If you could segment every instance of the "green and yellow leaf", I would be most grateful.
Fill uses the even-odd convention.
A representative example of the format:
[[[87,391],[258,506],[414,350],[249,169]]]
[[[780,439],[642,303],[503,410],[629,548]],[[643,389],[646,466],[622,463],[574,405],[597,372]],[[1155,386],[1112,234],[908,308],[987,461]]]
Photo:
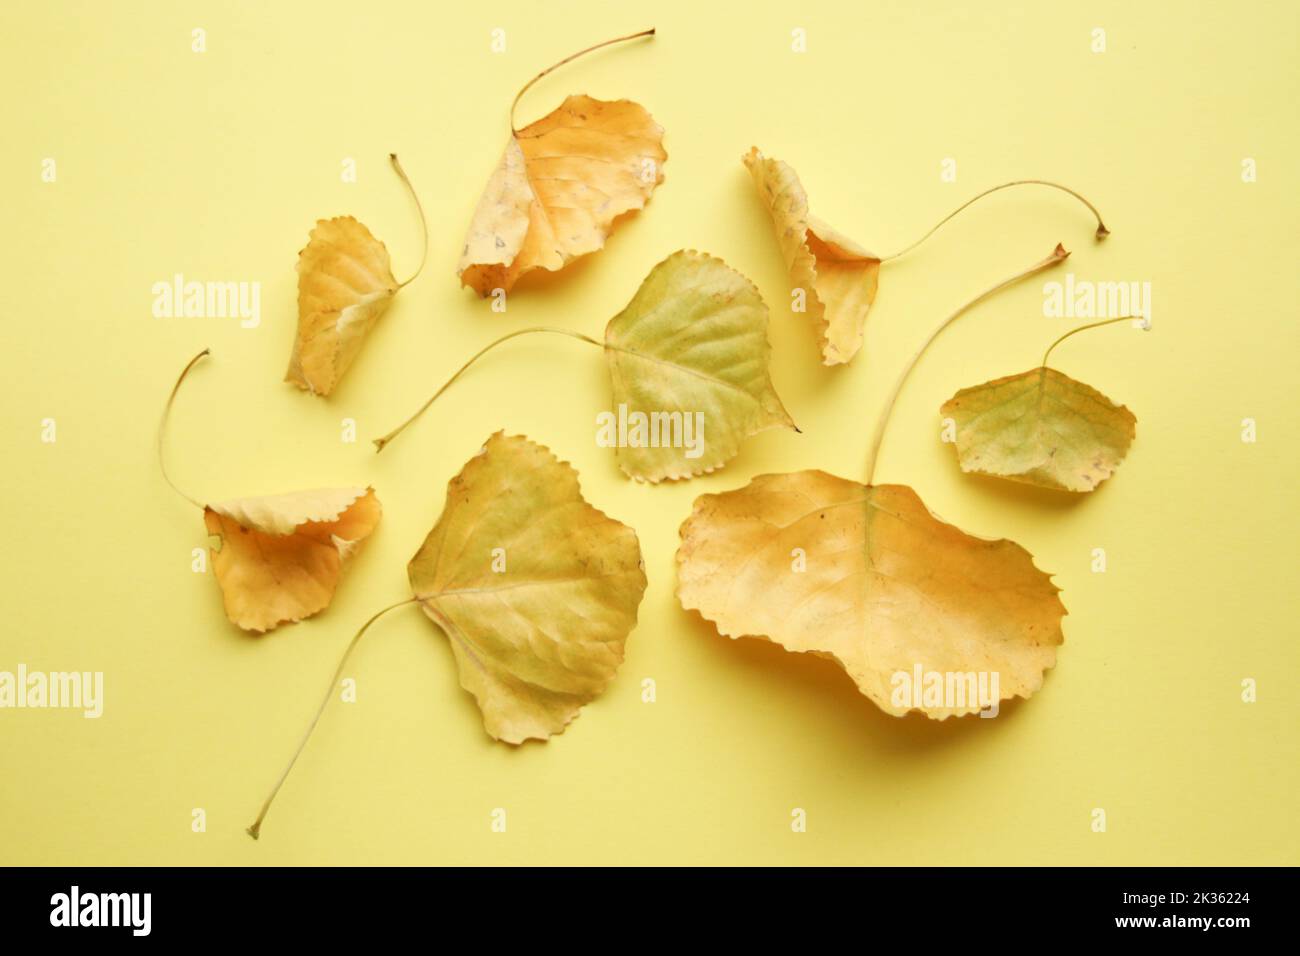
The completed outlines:
[[[795,428],[768,375],[771,349],[767,339],[768,311],[753,283],[718,259],[689,249],[675,253],[653,268],[627,307],[606,326],[605,345],[615,406],[648,422],[643,444],[616,449],[621,468],[634,478],[651,482],[687,478],[717,469],[737,454],[742,440],[772,427]],[[697,422],[703,426],[698,448],[688,448],[672,437]]]
[[[1136,418],[1128,408],[1118,405],[1098,391],[1054,369],[1044,366],[959,391],[941,407],[941,414],[956,422],[956,449],[962,470],[1063,491],[1090,492],[1112,475],[1126,455],[1135,435]]]
[[[634,624],[646,584],[636,532],[595,509],[581,495],[576,470],[530,439],[496,434],[449,484],[444,512],[407,567],[411,586],[426,615],[447,635],[456,659],[462,687],[476,698],[489,736],[513,744],[561,733],[584,705],[603,693],[623,659],[625,641]]]

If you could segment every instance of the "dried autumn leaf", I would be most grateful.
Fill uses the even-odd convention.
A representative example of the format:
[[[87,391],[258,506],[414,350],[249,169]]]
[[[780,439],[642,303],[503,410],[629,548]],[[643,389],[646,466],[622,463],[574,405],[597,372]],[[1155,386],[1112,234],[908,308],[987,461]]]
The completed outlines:
[[[350,216],[318,221],[307,246],[300,252],[297,270],[299,277],[299,323],[285,380],[315,394],[329,395],[357,355],[366,335],[387,309],[398,289],[397,280],[393,277],[386,247],[361,223]]]
[[[1099,391],[1045,366],[959,391],[941,407],[941,414],[956,421],[956,448],[962,471],[1000,477],[1042,487],[1075,492],[1091,492],[1117,469],[1135,436],[1136,417],[1125,406],[1117,405]]]
[[[598,415],[597,442],[615,447],[620,467],[632,478],[651,482],[686,478],[713,471],[736,455],[744,438],[774,427],[796,428],[773,388],[769,373],[771,350],[767,340],[768,311],[753,283],[719,259],[690,249],[673,254],[652,269],[626,308],[608,323],[604,343],[580,333],[546,327],[523,329],[503,336],[479,351],[406,422],[374,442],[380,450],[431,405],[474,361],[502,342],[533,331],[562,334],[602,348],[608,361],[615,410]]]
[[[450,483],[444,512],[408,566],[411,586],[424,611],[448,637],[457,661],[462,687],[477,699],[490,737],[515,744],[560,733],[585,704],[603,692],[623,659],[625,639],[635,624],[646,581],[635,531],[594,509],[581,495],[576,470],[527,438],[496,434]]]
[[[898,258],[920,245],[950,219],[978,200],[1003,189],[1024,185],[1043,185],[1065,192],[1084,204],[1097,217],[1096,239],[1110,235],[1097,211],[1087,199],[1067,187],[1044,180],[1021,180],[994,186],[969,200],[919,239],[901,251],[887,256],[876,256],[810,213],[807,195],[794,169],[780,160],[766,158],[755,146],[742,158],[769,213],[783,254],[793,290],[803,290],[803,310],[810,316],[817,331],[825,366],[848,363],[861,348],[866,320],[877,295],[881,264]]]
[[[910,487],[898,485],[868,486],[815,470],[760,477],[737,491],[700,496],[681,530],[677,595],[683,607],[697,611],[727,637],[762,637],[791,650],[829,657],[842,666],[864,695],[893,716],[916,709],[935,719],[981,711],[979,699],[928,705],[894,700],[895,675],[921,670],[946,674],[997,673],[1000,699],[1031,696],[1041,685],[1043,671],[1055,664],[1055,649],[1063,640],[1059,621],[1066,612],[1048,575],[1036,568],[1029,553],[1012,541],[975,538],[933,516]],[[805,556],[802,572],[792,565],[795,548]]]
[[[662,438],[653,428],[658,416],[694,416],[701,423],[699,455],[670,442],[636,445],[617,443],[615,452],[621,467],[632,478],[653,482],[690,477],[715,470],[738,453],[741,440],[772,427],[796,428],[772,386],[769,371],[771,349],[767,339],[768,311],[755,285],[717,258],[691,250],[676,252],[652,269],[627,307],[607,325],[604,345],[618,418],[643,415],[650,424],[648,438]]]
[[[825,366],[849,362],[862,346],[865,321],[877,294],[881,260],[809,213],[808,197],[794,170],[782,161],[765,158],[755,146],[742,158],[765,202],[783,252],[792,287],[804,290],[806,311],[817,330]]]
[[[298,259],[298,327],[285,380],[317,395],[329,396],[355,359],[368,333],[388,308],[399,289],[413,281],[415,275],[401,284],[393,277],[388,250],[363,224],[350,216],[318,221]],[[392,164],[419,207],[419,202],[395,155],[390,156]],[[424,246],[427,252],[427,229]]]
[[[408,574],[415,597],[378,611],[353,635],[310,725],[247,833],[257,840],[264,819],[335,692],[351,654],[371,625],[392,609],[416,602],[450,640],[463,687],[477,699],[488,735],[512,745],[561,733],[584,706],[605,690],[623,659],[626,638],[634,626],[647,582],[635,531],[598,511],[582,497],[576,471],[545,448],[522,436],[508,437],[498,431],[450,483],[443,513],[409,564]]]
[[[761,476],[737,491],[700,496],[681,530],[677,595],[684,608],[697,611],[725,635],[762,637],[791,650],[832,658],[845,669],[862,693],[891,715],[916,710],[936,719],[977,712],[1010,696],[1028,697],[1041,686],[1043,670],[1054,665],[1065,610],[1048,575],[1036,568],[1029,553],[1012,541],[976,539],[932,515],[909,486],[876,484],[874,477],[885,428],[904,384],[929,345],[966,310],[1014,282],[1063,262],[1069,254],[1059,245],[1050,256],[974,297],[939,324],[906,366],[888,399],[872,440],[865,485],[817,471]],[[917,673],[938,674],[945,688],[953,683],[956,694],[918,697],[897,692]],[[978,681],[979,691],[966,692],[967,680]]]
[[[178,494],[203,511],[207,533],[221,538],[212,563],[228,618],[240,628],[259,633],[312,616],[330,605],[345,562],[377,526],[383,510],[372,488],[326,489],[268,496],[242,498],[206,505],[180,490],[167,474],[164,451],[167,420],[178,391],[192,369],[209,352],[206,348],[188,363],[172,390],[159,425],[157,450],[163,478]]]
[[[558,109],[521,130],[514,128],[511,109],[512,135],[474,213],[457,270],[462,283],[486,298],[495,288],[508,292],[522,275],[537,269],[558,271],[574,258],[600,250],[619,216],[643,207],[657,184],[663,181],[662,165],[668,156],[662,146],[663,130],[640,104],[626,100],[603,101],[583,95],[568,97]],[[570,57],[538,75],[519,92],[514,104],[541,76],[583,54],[617,42],[654,34],[651,30],[603,43]]]
[[[229,620],[247,631],[264,632],[286,622],[296,622],[323,610],[332,600],[344,561],[373,530],[381,517],[381,506],[371,488],[321,490],[241,499],[205,506],[204,517],[209,534],[220,536],[221,546],[214,556],[214,569]]]
[[[1095,389],[1046,365],[1053,348],[1077,332],[1132,319],[1125,316],[1072,329],[1049,346],[1040,367],[959,391],[941,407],[941,415],[952,418],[957,427],[955,443],[961,470],[1062,491],[1089,492],[1110,476],[1121,463],[1135,437],[1136,418],[1128,408],[1117,404]]]

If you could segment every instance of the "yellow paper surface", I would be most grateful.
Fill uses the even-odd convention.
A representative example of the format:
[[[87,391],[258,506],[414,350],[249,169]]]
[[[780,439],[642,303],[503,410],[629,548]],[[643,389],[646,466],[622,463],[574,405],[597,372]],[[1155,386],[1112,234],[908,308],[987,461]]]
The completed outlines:
[[[4,470],[0,670],[102,671],[104,713],[0,709],[0,864],[500,863],[1259,864],[1300,863],[1295,536],[1300,458],[1295,277],[1300,248],[1298,7],[1288,3],[1163,5],[756,3],[739,12],[678,0],[635,9],[591,1],[559,4],[291,3],[9,4],[1,10],[5,313],[0,383]],[[901,364],[955,304],[1048,254],[1059,239],[1075,253],[1066,265],[983,304],[938,340],[901,396],[877,478],[912,485],[932,510],[970,533],[1018,540],[1064,590],[1066,640],[1041,692],[990,720],[895,719],[879,712],[834,665],[758,642],[732,642],[678,607],[673,594],[678,527],[698,494],[740,487],[756,474],[816,467],[861,481],[872,424]],[[243,832],[297,741],[349,636],[375,610],[408,596],[405,565],[441,511],[447,482],[494,430],[541,441],[578,469],[586,498],[639,533],[650,583],[617,680],[559,739],[514,750],[488,740],[444,640],[413,604],[375,624],[355,656],[356,703],[333,702],[254,844]],[[803,434],[777,429],[753,437],[721,472],[652,488],[628,481],[595,438],[597,413],[611,410],[606,368],[596,349],[557,336],[518,339],[486,358],[380,457],[370,447],[486,341],[529,324],[561,325],[599,338],[654,264],[682,246],[717,254],[757,284],[772,311],[773,382]],[[643,213],[620,223],[604,249],[553,276],[528,276],[496,314],[454,277],[464,231],[507,137],[510,99],[537,71],[585,45],[654,25],[659,36],[595,54],[546,77],[519,104],[524,124],[576,93],[638,100],[666,130],[666,177]],[[1082,321],[1043,316],[1045,282],[1151,282],[1153,330],[1103,329],[1069,340],[1052,362],[1137,413],[1137,439],[1121,470],[1094,495],[1076,499],[961,474],[937,410],[958,388],[1031,367],[1051,339]],[[170,451],[175,479],[203,501],[326,486],[375,486],[385,518],[348,569],[328,612],[258,638],[228,624],[212,574],[191,571],[192,549],[207,547],[201,514],[166,488],[153,457],[154,427],[179,368],[204,345],[213,349],[176,400]],[[978,204],[906,259],[884,265],[862,352],[847,369],[822,368],[806,317],[793,314],[779,247],[740,156],[753,144],[795,166],[818,214],[881,255],[905,246],[976,191],[1012,178],[1056,178],[1094,199],[1114,235],[1097,246],[1087,211],[1051,190],[1008,191]],[[424,201],[431,229],[429,265],[377,324],[345,380],[327,401],[282,383],[296,320],[294,259],[317,218],[354,214],[388,246],[399,278],[415,269],[420,235],[409,198],[387,165],[395,150]],[[260,319],[155,317],[153,285],[189,280],[260,282]],[[1244,679],[1257,681],[1257,703],[1241,702]]]

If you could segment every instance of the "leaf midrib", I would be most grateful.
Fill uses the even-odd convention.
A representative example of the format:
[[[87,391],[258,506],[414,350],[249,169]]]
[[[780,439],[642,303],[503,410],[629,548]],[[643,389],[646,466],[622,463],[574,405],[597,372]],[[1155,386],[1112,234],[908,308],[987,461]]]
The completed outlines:
[[[620,346],[612,345],[607,339],[603,346],[609,350],[619,352],[677,370],[713,384],[724,386],[737,392],[758,405],[758,399],[743,387],[727,380],[713,376],[694,368],[648,353]]]

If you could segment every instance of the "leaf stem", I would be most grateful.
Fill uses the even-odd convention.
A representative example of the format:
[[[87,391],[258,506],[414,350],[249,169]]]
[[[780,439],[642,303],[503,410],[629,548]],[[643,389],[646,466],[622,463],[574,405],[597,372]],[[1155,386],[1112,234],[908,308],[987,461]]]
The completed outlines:
[[[472,365],[482,356],[504,342],[522,335],[540,332],[564,335],[604,348],[601,342],[584,334],[560,328],[539,326],[522,329],[502,336],[481,349],[458,369],[417,411],[401,424],[382,437],[373,441],[378,452],[382,451],[387,444],[417,419]]]
[[[390,153],[390,161],[396,173],[406,187],[415,203],[419,215],[422,232],[422,252],[419,265],[412,276],[398,285],[399,290],[415,280],[421,273],[426,263],[428,251],[428,229],[425,214],[417,194],[395,153]]]
[[[510,114],[510,121],[512,134],[518,132],[515,123],[515,114],[518,103],[522,97],[534,84],[547,75],[562,66],[586,54],[607,46],[638,38],[655,35],[655,27],[642,31],[602,42],[571,55],[547,68],[538,74],[520,89],[511,105]]]
[[[1003,280],[982,292],[961,306],[941,322],[930,334],[901,373],[888,399],[883,413],[877,424],[869,454],[867,466],[867,485],[873,484],[880,448],[891,416],[904,384],[924,353],[945,329],[971,308],[1000,291],[1029,276],[1063,262],[1070,254],[1059,243],[1052,254],[1030,267]]]
[[[1080,332],[1109,325],[1123,321],[1141,318],[1138,316],[1127,315],[1084,325],[1073,329],[1065,333],[1058,338],[1048,347],[1043,356],[1041,367],[1046,367],[1048,358],[1053,350],[1066,339]]]
[[[974,203],[987,196],[1004,189],[1025,185],[1042,185],[1062,191],[1072,196],[1087,207],[1097,219],[1096,239],[1101,240],[1110,234],[1103,221],[1101,215],[1094,205],[1082,195],[1066,186],[1046,180],[1017,180],[995,186],[980,193],[956,209],[916,241],[898,252],[882,258],[881,262],[897,259],[919,246],[948,222]]]
[[[255,840],[259,838],[261,827],[275,798],[305,747],[334,693],[335,688],[341,678],[350,656],[364,634],[380,617],[397,608],[416,602],[418,598],[413,597],[384,608],[372,616],[355,634],[346,648],[318,709],[301,741],[265,801],[255,821],[245,831]]]
[[[180,489],[172,480],[167,471],[164,450],[165,433],[172,407],[181,386],[193,367],[203,358],[211,353],[209,348],[205,348],[191,359],[180,374],[168,398],[159,424],[157,436],[157,454],[160,470],[165,481],[176,493],[201,510],[206,506]]]

